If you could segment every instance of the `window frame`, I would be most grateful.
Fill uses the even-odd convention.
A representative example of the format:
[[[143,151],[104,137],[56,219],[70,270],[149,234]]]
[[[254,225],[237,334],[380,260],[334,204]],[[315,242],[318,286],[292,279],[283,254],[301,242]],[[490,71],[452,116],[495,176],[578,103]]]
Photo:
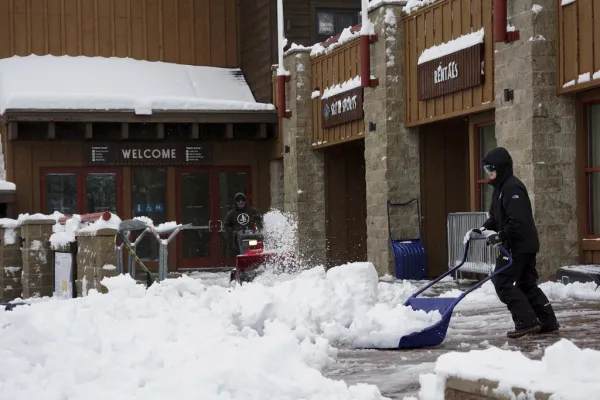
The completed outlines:
[[[591,208],[592,203],[590,200],[590,189],[589,176],[593,173],[600,173],[600,167],[588,167],[589,159],[589,146],[590,140],[589,123],[589,107],[595,105],[600,105],[600,99],[594,99],[596,100],[587,101],[582,103],[583,122],[582,124],[584,140],[583,150],[584,148],[583,161],[583,181],[585,201],[585,208],[584,212],[585,220],[585,234],[586,238],[595,239],[600,238],[600,234],[595,235],[591,233],[591,222],[593,215]]]
[[[116,183],[117,191],[116,195],[117,207],[117,215],[123,216],[123,190],[122,169],[111,167],[40,167],[41,186],[40,190],[41,212],[48,215],[46,200],[47,195],[46,190],[46,175],[56,173],[73,174],[76,176],[77,188],[77,213],[81,215],[87,214],[87,212],[81,212],[87,209],[87,188],[84,190],[86,183],[86,178],[89,173],[116,173]]]
[[[359,14],[361,10],[360,5],[358,7],[354,4],[343,4],[332,2],[316,3],[312,2],[310,6],[310,31],[311,43],[318,43],[318,28],[317,13],[321,11],[325,11],[326,12],[330,11],[336,14],[340,12],[352,12],[354,9],[356,12],[358,17],[358,21],[357,25],[361,23],[361,19]],[[341,30],[336,32],[330,36],[334,37],[342,32]]]
[[[477,157],[475,161],[475,189],[474,191],[476,195],[475,202],[475,207],[477,211],[488,211],[489,207],[482,204],[482,189],[483,185],[488,183],[490,179],[485,179],[482,175],[482,167],[483,169],[482,160],[483,157],[482,152],[481,129],[490,126],[495,126],[495,120],[493,119],[474,124],[473,128],[474,130],[474,135],[475,149]]]

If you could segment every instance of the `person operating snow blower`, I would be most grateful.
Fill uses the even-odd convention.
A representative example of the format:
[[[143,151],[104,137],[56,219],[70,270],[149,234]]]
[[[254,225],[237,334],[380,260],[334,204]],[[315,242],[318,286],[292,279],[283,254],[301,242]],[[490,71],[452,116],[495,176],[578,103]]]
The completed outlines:
[[[234,197],[234,208],[228,212],[225,218],[224,226],[227,237],[229,253],[228,254],[228,258],[234,258],[241,253],[238,245],[237,232],[247,229],[253,229],[256,223],[257,228],[262,231],[262,217],[258,210],[247,204],[247,197],[242,193],[237,193]]]
[[[489,183],[494,189],[488,218],[481,228],[471,230],[471,235],[485,235],[487,244],[494,246],[502,245],[510,252],[513,259],[513,265],[492,279],[497,294],[501,302],[505,304],[512,315],[515,329],[506,335],[510,338],[516,338],[531,334],[544,333],[558,333],[559,325],[553,309],[547,297],[537,285],[538,274],[536,268],[536,257],[540,247],[537,229],[534,221],[530,199],[526,187],[513,173],[513,164],[511,156],[505,148],[498,147],[488,152],[483,161],[484,168],[490,178]],[[497,259],[495,270],[502,268],[507,262],[501,254]]]

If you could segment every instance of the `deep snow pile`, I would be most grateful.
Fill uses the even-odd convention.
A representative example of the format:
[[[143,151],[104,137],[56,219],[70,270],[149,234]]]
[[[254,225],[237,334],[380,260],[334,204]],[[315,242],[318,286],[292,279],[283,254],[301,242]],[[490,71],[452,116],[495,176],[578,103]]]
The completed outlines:
[[[92,290],[87,297],[67,300],[38,299],[30,306],[21,306],[10,312],[0,312],[0,399],[30,398],[47,399],[99,399],[103,398],[152,399],[170,398],[177,390],[179,399],[197,398],[200,393],[204,399],[284,399],[299,398],[322,399],[377,399],[382,397],[375,386],[360,385],[349,387],[344,383],[324,378],[320,371],[332,361],[336,354],[333,344],[356,346],[395,345],[401,335],[421,329],[440,318],[438,313],[415,312],[402,306],[403,300],[416,289],[411,283],[398,284],[380,283],[371,263],[355,263],[334,268],[326,272],[321,267],[305,271],[294,278],[271,284],[251,283],[233,288],[206,285],[202,280],[184,277],[154,285],[147,290],[125,275],[103,280],[110,293],[102,295]]]
[[[420,393],[420,400],[443,400],[445,381],[449,376],[472,380],[487,379],[499,382],[497,393],[511,396],[512,388],[523,388],[531,393],[538,392],[553,394],[553,398],[564,400],[576,400],[597,398],[600,385],[598,378],[600,371],[600,351],[589,349],[581,349],[567,339],[561,339],[544,350],[544,355],[540,361],[526,358],[520,351],[512,351],[491,347],[485,350],[474,350],[467,352],[450,352],[439,357],[434,370],[435,374],[421,375],[422,389]]]

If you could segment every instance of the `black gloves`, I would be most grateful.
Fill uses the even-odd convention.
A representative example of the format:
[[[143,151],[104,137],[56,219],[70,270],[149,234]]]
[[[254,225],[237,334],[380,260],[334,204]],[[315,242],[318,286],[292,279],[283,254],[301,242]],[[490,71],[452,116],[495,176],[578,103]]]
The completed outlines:
[[[487,238],[487,245],[493,246],[495,247],[500,245],[506,241],[507,240],[507,236],[505,232],[503,231],[499,231],[501,232],[492,235]]]

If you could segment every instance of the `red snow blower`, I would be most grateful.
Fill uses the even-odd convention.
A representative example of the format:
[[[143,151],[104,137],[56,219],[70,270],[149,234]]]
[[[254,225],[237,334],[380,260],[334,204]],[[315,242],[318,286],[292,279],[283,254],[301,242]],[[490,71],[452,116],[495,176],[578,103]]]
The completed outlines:
[[[245,230],[237,232],[237,242],[240,254],[236,256],[236,268],[231,272],[230,281],[234,280],[241,284],[244,282],[251,282],[255,277],[259,275],[259,267],[268,263],[276,263],[278,260],[278,253],[270,251],[265,251],[264,246],[264,235],[257,228],[255,223],[253,230]]]

